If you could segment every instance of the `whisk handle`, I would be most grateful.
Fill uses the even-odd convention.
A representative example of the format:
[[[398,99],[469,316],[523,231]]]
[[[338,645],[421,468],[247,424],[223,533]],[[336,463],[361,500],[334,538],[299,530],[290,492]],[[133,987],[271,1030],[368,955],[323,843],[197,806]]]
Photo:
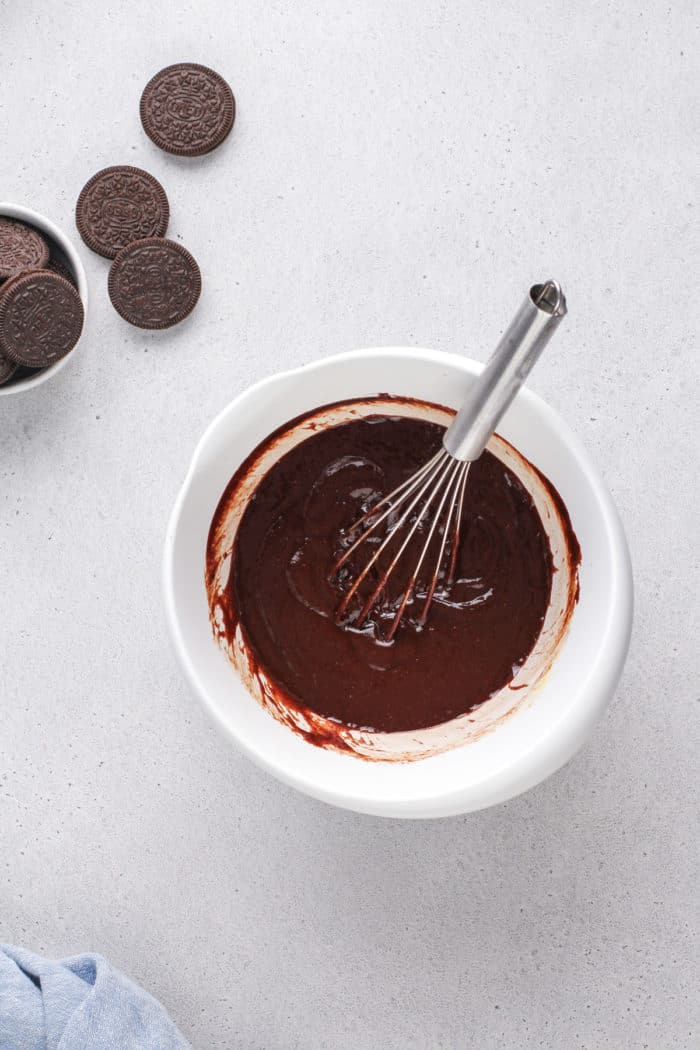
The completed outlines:
[[[474,461],[480,456],[504,413],[512,401],[567,311],[565,297],[558,283],[550,280],[533,286],[480,375],[472,386],[463,405],[445,434],[443,441],[445,449],[454,457],[463,461]]]

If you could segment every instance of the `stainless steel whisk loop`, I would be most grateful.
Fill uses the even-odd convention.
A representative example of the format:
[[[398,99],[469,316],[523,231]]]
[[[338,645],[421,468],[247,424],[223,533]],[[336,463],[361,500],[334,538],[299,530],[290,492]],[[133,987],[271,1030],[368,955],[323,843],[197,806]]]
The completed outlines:
[[[565,297],[558,282],[549,280],[532,286],[525,300],[481,373],[468,390],[466,399],[443,438],[443,448],[404,482],[377,503],[347,530],[351,536],[366,523],[365,528],[336,562],[332,572],[337,573],[359,547],[389,521],[385,535],[343,598],[335,616],[340,620],[376,563],[392,545],[391,559],[354,620],[353,626],[360,628],[384,591],[391,575],[421,527],[427,527],[427,534],[400,600],[385,641],[393,639],[409,602],[437,531],[440,543],[417,623],[424,626],[437,588],[449,544],[449,564],[444,575],[446,589],[452,586],[458,554],[461,522],[468,474],[471,464],[481,455],[502,417],[566,313]]]

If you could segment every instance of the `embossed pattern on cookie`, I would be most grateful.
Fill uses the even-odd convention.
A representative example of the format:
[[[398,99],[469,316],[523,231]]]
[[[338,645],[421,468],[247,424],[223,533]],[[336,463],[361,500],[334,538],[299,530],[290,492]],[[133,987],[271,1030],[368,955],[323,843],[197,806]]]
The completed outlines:
[[[0,280],[13,277],[27,271],[43,268],[49,261],[49,247],[46,241],[37,231],[23,223],[5,218],[0,218]]]
[[[170,153],[183,156],[198,156],[208,153],[219,145],[231,131],[235,118],[235,99],[227,82],[217,73],[207,67],[191,63],[182,63],[167,67],[155,75],[143,91],[140,106],[141,120],[146,133],[158,147]]]
[[[190,314],[198,301],[201,289],[201,273],[193,256],[180,245],[169,240],[151,238],[134,242],[121,251],[110,268],[108,289],[111,301],[118,313],[131,324],[146,329],[165,329],[177,324]]]
[[[64,278],[45,269],[16,277],[0,297],[0,354],[16,364],[34,368],[42,368],[54,364],[73,349],[81,334],[84,318],[83,305],[76,289]]]
[[[163,187],[152,175],[141,169],[129,166],[114,166],[99,171],[87,182],[80,194],[76,207],[76,225],[84,242],[94,251],[108,258],[114,258],[122,248],[135,240],[151,237],[162,237],[167,229],[169,218],[169,203]]]

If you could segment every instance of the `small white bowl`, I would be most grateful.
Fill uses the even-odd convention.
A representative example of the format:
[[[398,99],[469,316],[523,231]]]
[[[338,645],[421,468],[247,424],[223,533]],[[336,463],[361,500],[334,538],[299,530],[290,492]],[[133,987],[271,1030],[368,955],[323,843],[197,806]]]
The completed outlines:
[[[6,202],[0,202],[0,217],[18,220],[36,228],[40,232],[57,248],[65,263],[73,273],[86,317],[88,305],[88,289],[86,273],[76,248],[66,234],[49,219],[30,208]],[[0,396],[7,396],[24,392],[38,386],[54,376],[64,367],[75,352],[80,340],[72,350],[54,364],[29,377],[5,384],[0,386]]]
[[[213,636],[204,581],[206,545],[210,524],[222,493],[240,464],[263,439],[287,421],[325,404],[384,393],[458,407],[480,364],[432,350],[390,348],[354,351],[261,381],[230,404],[211,424],[198,445],[170,521],[165,544],[164,577],[166,612],[176,651],[196,694],[231,738],[258,763],[285,782],[317,798],[357,811],[396,817],[436,817],[484,808],[519,794],[550,775],[578,750],[614,692],[626,657],[632,623],[632,577],[626,540],[612,501],[585,450],[558,414],[528,390],[521,391],[500,424],[498,432],[549,478],[564,499],[582,549],[579,598],[568,631],[544,680],[505,719],[495,721],[491,730],[450,750],[408,762],[372,761],[315,746],[272,717],[251,695]]]

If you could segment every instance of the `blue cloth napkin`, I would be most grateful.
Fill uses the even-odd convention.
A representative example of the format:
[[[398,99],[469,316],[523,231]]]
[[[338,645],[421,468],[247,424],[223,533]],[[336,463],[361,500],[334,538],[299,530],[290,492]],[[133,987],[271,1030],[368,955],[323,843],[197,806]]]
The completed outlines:
[[[0,1050],[191,1050],[190,1046],[178,1031],[160,1004],[97,954],[85,954],[58,961],[50,961],[24,949],[0,944]]]

